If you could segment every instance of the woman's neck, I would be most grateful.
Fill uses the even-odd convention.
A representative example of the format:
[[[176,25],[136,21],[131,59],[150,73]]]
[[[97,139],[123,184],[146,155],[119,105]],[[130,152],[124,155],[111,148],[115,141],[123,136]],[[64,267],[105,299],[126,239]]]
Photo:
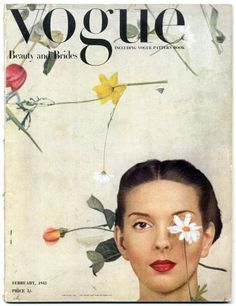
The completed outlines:
[[[144,284],[140,283],[140,297],[138,301],[142,302],[143,301],[190,301],[189,289],[188,288],[188,283],[186,283],[182,286],[172,291],[164,293],[157,292],[151,289],[146,287]],[[198,285],[197,278],[197,274],[195,273],[189,280],[189,284],[191,292],[193,298],[196,294],[197,289]]]

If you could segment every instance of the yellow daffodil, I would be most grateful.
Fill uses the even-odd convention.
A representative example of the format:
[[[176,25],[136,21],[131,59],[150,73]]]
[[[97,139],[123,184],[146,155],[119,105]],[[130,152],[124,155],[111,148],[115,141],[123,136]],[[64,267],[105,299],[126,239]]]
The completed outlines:
[[[92,90],[96,92],[97,96],[101,101],[101,103],[105,103],[109,101],[111,99],[114,104],[118,103],[121,96],[125,90],[127,86],[125,85],[119,85],[118,82],[118,73],[114,73],[109,79],[103,74],[100,74],[99,77],[101,84],[94,87],[93,88]]]

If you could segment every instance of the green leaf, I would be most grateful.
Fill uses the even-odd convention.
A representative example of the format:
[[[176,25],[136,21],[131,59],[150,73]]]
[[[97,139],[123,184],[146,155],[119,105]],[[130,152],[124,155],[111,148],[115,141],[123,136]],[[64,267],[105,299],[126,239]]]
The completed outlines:
[[[199,292],[202,294],[207,292],[207,284],[204,284],[202,288],[200,288]]]
[[[19,4],[6,4],[6,8],[7,10],[14,9],[19,9],[17,10],[23,9],[27,7],[27,5]]]
[[[109,262],[114,261],[120,257],[121,255],[116,245],[114,238],[111,238],[111,239],[104,241],[98,244],[98,245],[95,250],[97,252],[101,254],[102,254],[103,258],[104,258],[105,262]]]
[[[223,43],[225,39],[225,37],[223,33],[219,30],[217,28],[218,16],[219,14],[217,10],[212,6],[211,5],[212,10],[211,11],[210,24],[212,31],[213,36],[218,43]]]
[[[193,300],[191,301],[201,301],[202,299],[202,295],[207,292],[207,284],[204,284],[202,288],[199,286],[197,287],[197,291],[195,297],[191,299]]]
[[[44,35],[43,22],[41,19],[40,21],[35,24],[31,29],[30,27],[30,31],[33,31],[30,38],[33,39],[34,39],[33,36],[33,34],[39,35],[36,38],[39,36],[40,36],[39,39]],[[36,40],[31,40],[34,41]]]
[[[58,47],[63,40],[63,36],[62,32],[58,31],[51,31],[52,40],[51,40],[45,35],[43,27],[43,20],[38,21],[33,27],[31,27],[29,32],[31,33],[30,37],[30,41],[37,43],[39,43],[48,48],[54,48]],[[23,40],[22,38],[18,43],[18,44],[22,42]]]
[[[63,35],[61,31],[51,31],[52,40],[47,37],[46,35],[42,36],[40,40],[38,42],[44,46],[50,49],[51,48],[56,48],[60,45],[63,40]]]
[[[50,52],[49,50],[48,55],[48,56],[45,62],[44,63],[44,68],[43,73],[47,75],[48,75],[48,74],[51,70],[54,65],[56,60],[55,54],[54,52]]]
[[[35,4],[28,4],[27,6],[29,7],[30,11],[34,11],[36,9],[37,5]]]
[[[203,5],[201,3],[200,5],[201,9],[203,13],[205,19],[209,28],[210,33],[212,38],[212,41],[217,49],[219,55],[220,54],[223,52],[223,47],[219,44],[221,44],[224,42],[225,38],[224,34],[219,30],[217,29],[218,15],[218,11],[213,7],[215,6],[210,5],[211,7],[211,12],[210,19],[208,16]]]
[[[139,31],[137,27],[131,24],[127,24],[127,38],[132,38],[138,35],[139,33]]]
[[[88,258],[93,262],[91,263],[95,263],[104,262],[104,258],[101,253],[100,253],[96,251],[87,251],[87,254]]]
[[[90,266],[92,269],[94,275],[97,276],[96,273],[100,271],[104,265],[104,257],[99,252],[93,251],[87,251],[87,255],[90,260],[91,260],[93,264]]]
[[[108,209],[106,209],[102,212],[104,213],[107,224],[110,229],[112,228],[115,222],[115,213],[112,211]]]
[[[90,266],[92,269],[94,276],[98,276],[95,274],[97,273],[101,270],[104,265],[104,262],[98,262],[100,263],[96,263]]]
[[[226,37],[225,36],[220,30],[216,29],[216,31],[218,34],[216,37],[217,42],[221,44],[223,43]]]
[[[69,231],[68,230],[67,228],[59,228],[60,236],[62,238],[64,238],[65,234]]]
[[[29,15],[29,10],[27,9],[23,9],[25,10],[20,11],[21,16],[23,20],[26,20]]]
[[[41,152],[42,152],[41,148],[39,146],[33,138],[24,127],[16,117],[6,105],[6,112],[10,120],[21,130],[27,135],[34,144],[39,150]]]
[[[101,212],[104,212],[104,207],[100,201],[95,197],[92,194],[91,196],[87,201],[88,206],[93,209],[97,210]]]
[[[218,11],[212,6],[210,21],[211,26],[212,28],[216,28],[217,24],[218,16]]]

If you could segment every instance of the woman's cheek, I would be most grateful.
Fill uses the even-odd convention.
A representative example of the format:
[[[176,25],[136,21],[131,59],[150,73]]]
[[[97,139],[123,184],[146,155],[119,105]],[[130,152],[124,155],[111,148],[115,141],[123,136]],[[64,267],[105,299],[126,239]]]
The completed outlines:
[[[190,273],[195,271],[196,270],[198,266],[198,262],[200,261],[201,253],[201,244],[198,242],[197,242],[193,245],[189,245],[189,248],[186,249],[188,261],[190,271],[191,269]]]
[[[144,258],[147,254],[150,248],[150,243],[148,238],[147,235],[144,235],[140,233],[130,233],[132,234],[124,235],[124,244],[126,248],[129,258],[129,260],[133,260],[136,262]]]

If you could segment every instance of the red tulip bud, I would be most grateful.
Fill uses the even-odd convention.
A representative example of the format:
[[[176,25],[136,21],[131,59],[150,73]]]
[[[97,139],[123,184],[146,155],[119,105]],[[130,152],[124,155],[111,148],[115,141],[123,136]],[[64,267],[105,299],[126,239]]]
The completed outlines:
[[[17,91],[24,83],[26,79],[27,75],[27,74],[24,68],[21,66],[17,64],[12,64],[6,67],[6,87],[11,87],[12,91]]]

